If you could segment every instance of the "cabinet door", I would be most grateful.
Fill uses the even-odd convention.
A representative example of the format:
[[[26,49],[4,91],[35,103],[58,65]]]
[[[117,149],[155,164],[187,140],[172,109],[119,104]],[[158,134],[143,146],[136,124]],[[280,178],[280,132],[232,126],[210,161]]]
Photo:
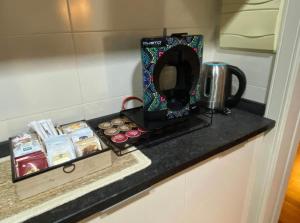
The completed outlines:
[[[187,196],[186,200],[187,220],[188,223],[200,223],[198,222],[213,223],[219,222],[226,223],[236,223],[245,222],[244,215],[248,202],[247,193],[249,184],[250,172],[253,154],[252,144],[248,143],[237,147],[224,154],[202,163],[188,172],[187,175]]]
[[[276,51],[278,34],[279,30],[284,0],[223,0],[220,29],[220,40],[219,38],[220,47],[257,50]]]
[[[279,9],[281,1],[282,0],[257,0],[253,1],[237,0],[223,0],[222,9],[222,13],[228,13],[245,11],[254,10],[274,10]]]
[[[185,184],[185,175],[180,175],[167,180],[157,185],[147,193],[142,194],[138,198],[130,199],[124,204],[119,205],[114,209],[107,211],[102,214],[97,214],[90,217],[81,222],[98,223],[186,223],[184,214]]]
[[[148,192],[144,193],[137,197],[117,206],[103,213],[94,215],[81,222],[98,223],[197,223],[201,222],[210,223],[245,223],[247,218],[252,189],[252,172],[255,140],[246,144],[242,144],[187,170],[158,184]]]
[[[172,177],[166,181],[159,184],[155,187],[152,196],[150,198],[151,205],[150,214],[149,213],[151,223],[187,223],[185,216],[185,191],[186,175],[183,173],[176,176]]]

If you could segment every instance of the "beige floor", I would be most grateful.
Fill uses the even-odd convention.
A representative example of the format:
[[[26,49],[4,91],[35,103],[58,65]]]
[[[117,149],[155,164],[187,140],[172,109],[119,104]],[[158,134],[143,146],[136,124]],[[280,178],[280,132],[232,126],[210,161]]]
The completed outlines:
[[[292,170],[285,198],[282,209],[280,218],[279,223],[300,223],[300,145],[299,143],[297,156]]]

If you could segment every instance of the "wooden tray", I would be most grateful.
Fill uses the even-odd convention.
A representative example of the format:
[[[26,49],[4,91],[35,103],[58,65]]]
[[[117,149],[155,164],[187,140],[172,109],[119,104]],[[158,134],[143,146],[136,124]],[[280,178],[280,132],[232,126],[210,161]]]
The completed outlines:
[[[103,149],[91,154],[74,159],[64,163],[47,168],[37,172],[33,173],[20,177],[17,176],[15,169],[14,157],[12,143],[10,137],[11,166],[12,174],[12,181],[15,185],[17,195],[18,195],[21,200],[51,189],[74,180],[111,166],[115,157],[112,151],[99,139]],[[94,131],[94,135],[97,136],[97,135]]]

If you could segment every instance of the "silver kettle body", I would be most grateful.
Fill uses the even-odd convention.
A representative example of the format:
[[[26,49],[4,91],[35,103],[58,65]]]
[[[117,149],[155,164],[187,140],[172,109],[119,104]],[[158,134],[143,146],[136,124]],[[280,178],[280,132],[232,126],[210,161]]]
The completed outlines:
[[[202,105],[206,107],[214,110],[223,112],[230,108],[235,106],[240,100],[246,88],[246,77],[243,71],[238,68],[234,66],[219,62],[209,62],[203,64],[203,69],[200,76],[200,100]],[[235,95],[232,95],[232,75],[236,76],[239,82],[239,87]]]

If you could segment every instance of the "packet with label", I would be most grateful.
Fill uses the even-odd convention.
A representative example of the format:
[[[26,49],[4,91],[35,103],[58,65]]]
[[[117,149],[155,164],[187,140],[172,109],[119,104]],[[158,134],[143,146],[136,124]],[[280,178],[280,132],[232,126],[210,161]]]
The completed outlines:
[[[28,154],[40,151],[43,151],[43,147],[38,138],[36,134],[22,133],[24,134],[21,134],[12,139],[12,143],[14,158],[20,157]]]
[[[47,157],[49,166],[53,166],[56,165],[72,160],[76,158],[76,156],[73,144],[70,138],[66,135],[60,135],[58,136],[52,137],[46,140],[45,143],[47,151]]]
[[[40,151],[39,152],[35,152],[27,155],[16,158],[15,157],[16,172],[18,177],[24,176],[32,173],[37,172],[44,169],[48,168],[48,165],[46,157],[44,153]]]
[[[89,138],[82,140],[79,141],[75,143],[76,155],[77,153],[78,157],[90,154],[102,149],[100,142],[98,138],[94,136],[94,137]]]
[[[58,135],[58,134],[54,126],[53,122],[49,119],[45,120],[34,121],[30,122],[28,126],[36,132],[43,141],[44,141],[48,138]]]
[[[87,123],[83,121],[78,121],[80,122],[70,123],[72,124],[63,125],[61,128],[63,133],[65,134],[69,134],[77,130],[88,127]]]
[[[73,143],[77,142],[81,140],[83,140],[87,138],[93,137],[94,136],[94,132],[88,127],[84,128],[83,128],[75,131],[69,134],[70,137]]]

